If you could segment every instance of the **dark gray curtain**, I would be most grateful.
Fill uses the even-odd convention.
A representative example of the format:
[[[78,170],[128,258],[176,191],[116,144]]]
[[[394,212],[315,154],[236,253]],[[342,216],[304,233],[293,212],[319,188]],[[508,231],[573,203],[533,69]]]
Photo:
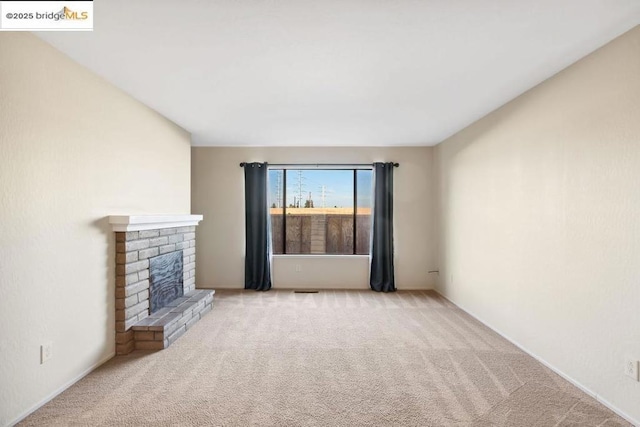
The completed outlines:
[[[271,287],[271,281],[269,243],[269,233],[267,195],[267,163],[245,163],[244,167],[245,183],[246,252],[245,265],[245,289],[250,289],[262,291],[268,291]]]
[[[374,203],[371,257],[370,286],[372,290],[380,292],[390,292],[395,291],[394,269],[393,228],[393,181],[394,163],[374,163]]]

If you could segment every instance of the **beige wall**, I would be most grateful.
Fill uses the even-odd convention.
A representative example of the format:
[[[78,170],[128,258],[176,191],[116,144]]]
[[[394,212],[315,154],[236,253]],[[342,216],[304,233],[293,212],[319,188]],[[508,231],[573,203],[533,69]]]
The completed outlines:
[[[396,278],[398,289],[423,289],[432,287],[434,278],[426,273],[434,265],[433,210],[431,204],[432,149],[428,147],[410,148],[340,148],[334,147],[312,148],[307,147],[287,148],[240,148],[194,147],[192,151],[192,211],[203,215],[207,219],[198,227],[197,250],[199,260],[196,279],[197,287],[242,288],[244,283],[244,175],[239,163],[243,161],[267,161],[271,163],[369,163],[375,161],[398,161],[400,166],[395,172],[394,216],[395,222]],[[274,257],[273,283],[275,288],[368,288],[368,258],[355,256],[340,257],[330,256],[282,257]],[[296,272],[295,265],[300,264],[301,272]]]
[[[189,134],[88,71],[31,34],[23,33],[1,33],[0,38],[0,414],[0,425],[8,425],[114,353],[114,240],[104,217],[113,214],[154,213],[188,213],[190,206],[190,138]],[[53,342],[53,358],[42,366],[39,360],[39,345],[47,341]]]
[[[640,421],[640,384],[622,374],[625,354],[640,360],[640,27],[638,27],[437,146],[435,152],[439,229],[439,260],[441,273],[437,287],[441,293],[628,416]]]

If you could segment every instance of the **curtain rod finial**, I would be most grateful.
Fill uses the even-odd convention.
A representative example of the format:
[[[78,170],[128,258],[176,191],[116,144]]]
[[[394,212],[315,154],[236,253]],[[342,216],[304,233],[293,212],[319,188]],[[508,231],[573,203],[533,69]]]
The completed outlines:
[[[240,167],[244,167],[246,163],[245,162],[241,162],[239,165]]]

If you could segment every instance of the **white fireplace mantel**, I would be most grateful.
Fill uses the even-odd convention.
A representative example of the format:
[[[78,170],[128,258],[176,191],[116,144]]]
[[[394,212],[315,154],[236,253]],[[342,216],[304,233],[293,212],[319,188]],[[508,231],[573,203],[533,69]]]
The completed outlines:
[[[183,215],[125,215],[109,216],[109,222],[112,226],[113,232],[123,232],[156,229],[190,226],[197,226],[199,222],[203,219],[203,215],[198,215],[187,214]]]

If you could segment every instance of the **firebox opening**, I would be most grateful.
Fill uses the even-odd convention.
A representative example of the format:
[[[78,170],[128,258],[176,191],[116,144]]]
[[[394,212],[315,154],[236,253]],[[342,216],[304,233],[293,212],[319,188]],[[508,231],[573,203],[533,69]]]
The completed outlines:
[[[177,298],[183,296],[183,250],[174,252],[154,257],[149,260],[150,291],[150,313],[153,313],[169,304]]]

